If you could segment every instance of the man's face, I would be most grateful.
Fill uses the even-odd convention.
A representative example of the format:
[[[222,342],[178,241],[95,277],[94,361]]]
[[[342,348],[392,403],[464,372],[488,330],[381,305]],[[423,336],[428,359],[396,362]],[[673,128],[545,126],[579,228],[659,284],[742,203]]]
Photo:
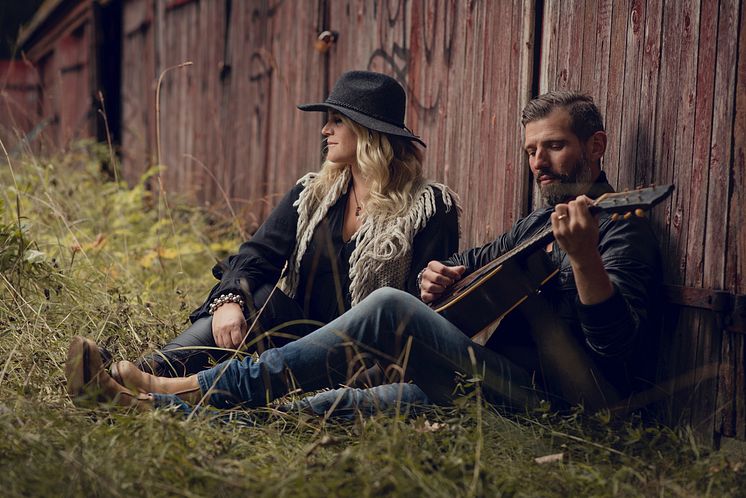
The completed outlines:
[[[548,204],[553,205],[570,200],[579,195],[586,193],[595,176],[593,166],[588,158],[587,143],[582,143],[572,131],[570,114],[564,109],[558,108],[544,118],[526,124],[524,149],[528,155],[530,168],[540,189],[542,196]]]

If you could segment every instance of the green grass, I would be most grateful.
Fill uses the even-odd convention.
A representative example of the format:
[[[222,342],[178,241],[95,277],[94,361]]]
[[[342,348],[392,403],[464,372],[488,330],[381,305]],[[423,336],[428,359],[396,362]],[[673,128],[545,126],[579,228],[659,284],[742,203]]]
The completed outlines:
[[[743,454],[711,451],[697,443],[690,430],[583,413],[507,415],[480,403],[474,395],[461,399],[455,407],[436,409],[413,418],[381,416],[341,423],[263,410],[258,426],[221,422],[206,416],[186,420],[167,410],[144,414],[103,407],[93,411],[75,408],[66,396],[62,368],[69,339],[76,334],[89,336],[113,349],[117,358],[132,358],[164,342],[183,328],[188,312],[200,302],[213,282],[209,270],[214,261],[239,245],[234,220],[196,209],[170,196],[168,208],[145,188],[145,180],[132,188],[109,180],[100,172],[100,147],[83,144],[50,160],[31,157],[0,161],[0,489],[3,496],[338,496],[744,496],[746,473]],[[534,458],[562,452],[562,461],[537,465]]]

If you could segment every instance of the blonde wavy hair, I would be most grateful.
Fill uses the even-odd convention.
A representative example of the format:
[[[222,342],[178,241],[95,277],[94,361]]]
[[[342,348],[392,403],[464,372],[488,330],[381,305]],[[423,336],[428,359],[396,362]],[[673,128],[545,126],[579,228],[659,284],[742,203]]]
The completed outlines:
[[[413,200],[413,193],[422,181],[422,153],[411,140],[375,131],[358,124],[340,113],[339,117],[345,125],[352,129],[357,138],[357,163],[361,173],[369,185],[369,198],[366,204],[366,213],[376,216],[395,216],[406,212]],[[318,175],[308,187],[319,201],[349,165],[325,160]]]

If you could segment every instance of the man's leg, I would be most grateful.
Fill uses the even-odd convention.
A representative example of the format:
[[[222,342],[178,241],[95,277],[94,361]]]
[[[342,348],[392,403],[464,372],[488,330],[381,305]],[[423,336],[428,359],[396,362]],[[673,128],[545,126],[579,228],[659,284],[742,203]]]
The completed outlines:
[[[391,289],[379,289],[354,308],[326,326],[303,338],[280,348],[268,350],[255,361],[248,358],[242,361],[231,360],[197,375],[202,394],[208,394],[209,403],[218,407],[228,407],[238,404],[262,406],[297,386],[308,392],[327,387],[335,387],[346,379],[349,363],[361,352],[380,357],[384,361],[398,362],[432,402],[447,403],[454,397],[460,374],[480,378],[485,395],[491,400],[517,407],[534,406],[539,403],[528,373],[505,358],[474,343],[449,322],[414,297],[404,292]]]
[[[299,412],[313,415],[347,419],[352,419],[358,414],[365,416],[370,416],[377,413],[390,412],[396,409],[406,412],[411,412],[431,404],[424,393],[414,384],[395,383],[382,385],[363,389],[347,387],[325,391],[279,406],[280,411],[292,413]]]

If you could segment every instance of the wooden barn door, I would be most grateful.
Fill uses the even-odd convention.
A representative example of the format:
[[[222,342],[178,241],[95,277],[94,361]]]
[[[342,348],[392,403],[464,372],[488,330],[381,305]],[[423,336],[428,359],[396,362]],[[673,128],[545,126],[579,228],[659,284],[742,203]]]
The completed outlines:
[[[541,91],[560,89],[582,90],[594,96],[605,117],[609,141],[604,167],[613,185],[622,189],[650,183],[674,183],[674,195],[651,214],[665,255],[665,280],[669,301],[661,347],[660,393],[670,422],[692,423],[705,439],[722,435],[744,439],[746,427],[743,327],[727,326],[738,295],[744,293],[743,276],[746,245],[742,230],[744,185],[744,102],[746,47],[743,0],[598,0],[548,0],[544,2],[539,84]]]
[[[408,99],[407,123],[428,145],[425,154],[426,173],[430,177],[446,183],[461,194],[464,209],[462,247],[483,243],[505,230],[512,222],[527,212],[528,173],[521,148],[520,110],[530,96],[533,58],[534,2],[529,0],[478,2],[435,0],[398,1],[328,0],[329,28],[339,32],[339,38],[329,55],[329,79],[332,83],[344,70],[366,69],[384,72],[394,77],[406,87]]]

